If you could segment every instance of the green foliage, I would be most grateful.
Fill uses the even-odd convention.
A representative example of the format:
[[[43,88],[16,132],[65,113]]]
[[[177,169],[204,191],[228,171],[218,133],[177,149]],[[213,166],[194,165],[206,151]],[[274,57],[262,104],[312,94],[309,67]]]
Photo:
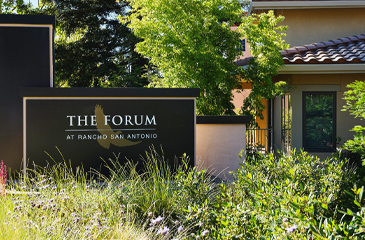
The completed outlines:
[[[353,187],[353,171],[336,157],[331,159],[321,160],[304,152],[293,152],[289,155],[278,154],[245,156],[244,165],[233,174],[233,182],[218,183],[205,169],[199,170],[188,166],[188,157],[183,156],[180,165],[173,171],[163,162],[163,158],[152,148],[141,162],[144,166],[144,172],[136,172],[136,163],[130,162],[122,166],[117,159],[110,162],[110,177],[103,176],[96,172],[87,173],[81,168],[72,169],[68,164],[62,163],[51,166],[29,169],[27,175],[21,177],[24,181],[10,181],[7,187],[5,197],[0,197],[0,239],[157,239],[251,239],[363,239],[365,234],[365,222],[364,187]]]
[[[291,155],[281,155],[277,158],[272,155],[259,159],[248,159],[245,168],[237,171],[237,188],[236,193],[242,196],[251,205],[252,213],[257,221],[265,227],[255,236],[261,236],[267,238],[292,239],[307,239],[312,234],[307,229],[309,221],[327,213],[321,207],[321,203],[326,202],[332,207],[336,206],[337,197],[341,191],[341,182],[346,173],[343,169],[343,164],[328,160],[322,161],[304,152],[298,153],[291,152]],[[332,195],[333,197],[327,198]]]
[[[344,107],[345,110],[349,110],[350,113],[356,117],[360,117],[361,119],[365,119],[365,111],[364,107],[365,103],[365,82],[363,81],[356,81],[352,83],[347,85],[348,88],[352,88],[352,90],[349,90],[344,93],[345,97],[344,98],[346,101],[347,106],[346,104]]]
[[[253,115],[255,110],[261,118],[264,107],[261,101],[283,93],[285,84],[281,82],[273,84],[270,78],[277,74],[279,69],[283,64],[282,58],[279,52],[287,46],[282,39],[283,33],[278,33],[287,29],[283,26],[276,26],[284,17],[276,18],[272,12],[242,18],[243,13],[241,7],[246,4],[237,0],[231,1],[215,0],[181,1],[183,0],[165,1],[130,0],[134,12],[129,16],[121,19],[125,22],[130,21],[128,25],[138,37],[144,40],[136,45],[138,52],[150,59],[160,72],[160,76],[154,79],[150,85],[154,87],[196,87],[201,89],[201,94],[197,101],[197,113],[201,115],[210,115],[233,114],[232,95],[232,90],[240,86],[239,82],[243,78],[251,83],[253,88],[249,98],[244,102],[243,113]],[[246,69],[239,68],[234,63],[241,53],[237,47],[242,36],[247,38],[254,57]],[[229,30],[235,24],[241,24],[238,31]]]
[[[272,154],[267,156],[259,155],[248,157],[241,169],[234,173],[234,181],[230,184],[221,184],[215,200],[207,200],[198,206],[189,207],[187,211],[187,218],[196,220],[195,234],[204,239],[313,239],[317,237],[315,229],[319,227],[319,222],[325,218],[332,218],[337,224],[341,217],[337,215],[336,205],[340,207],[343,189],[349,186],[343,183],[348,181],[352,172],[347,170],[343,163],[329,159],[322,161],[304,152],[298,153],[293,153],[289,155],[280,155],[276,157]]]
[[[358,117],[364,120],[365,118],[365,82],[361,81],[356,81],[346,86],[349,88],[352,88],[352,90],[349,90],[344,93],[344,100],[346,100],[346,104],[343,108],[343,112],[347,110],[353,115],[357,118]],[[358,125],[353,127],[352,131],[356,132],[353,139],[346,141],[343,147],[345,149],[355,153],[360,154],[362,159],[365,160],[365,137],[364,135],[365,127]]]
[[[182,207],[186,209],[190,206],[194,205],[199,206],[203,204],[208,200],[210,201],[213,200],[216,193],[216,185],[214,182],[215,178],[214,178],[204,169],[197,171],[196,167],[190,168],[188,164],[189,158],[183,155],[182,163],[177,170],[176,174],[174,177],[176,184],[177,190],[174,194],[180,203]]]
[[[239,33],[230,30],[230,26],[239,21],[241,14],[241,6],[237,0],[230,1],[218,0],[164,0],[160,1],[154,0],[131,0],[130,4],[133,10],[131,15],[123,19],[130,22],[127,26],[132,29],[135,35],[144,40],[136,45],[137,51],[148,58],[160,70],[160,77],[153,80],[150,87],[180,87],[201,88],[201,94],[197,102],[197,113],[203,115],[233,114],[232,95],[231,90],[236,87],[237,83],[235,60],[240,53],[236,47],[239,43]]]
[[[282,38],[285,36],[286,26],[277,25],[284,20],[283,16],[275,17],[273,10],[266,13],[258,14],[252,14],[252,16],[244,17],[240,26],[239,29],[250,45],[250,50],[253,57],[242,72],[242,78],[251,84],[252,88],[250,95],[244,100],[244,104],[242,108],[242,113],[246,115],[250,115],[252,120],[258,115],[262,120],[263,118],[262,112],[265,107],[262,102],[262,99],[269,99],[286,93],[285,89],[286,83],[281,81],[276,83],[272,82],[271,77],[277,75],[279,70],[284,64],[280,51],[289,47]]]
[[[320,217],[319,221],[313,221],[310,225],[310,229],[317,240],[318,239],[350,239],[357,240],[364,239],[365,235],[365,211],[364,202],[363,198],[364,186],[360,188],[356,188],[352,189],[353,193],[346,191],[347,194],[350,195],[358,210],[353,212],[349,207],[346,211],[339,210],[338,212],[344,214],[342,218],[338,222],[332,217],[328,217],[324,216]],[[327,204],[322,204],[322,208],[327,208]],[[345,217],[349,217],[352,219],[347,221]]]
[[[0,14],[17,14],[15,13],[21,14],[31,7],[31,4],[28,2],[24,2],[24,0],[15,0],[17,1],[11,0],[0,0]]]
[[[174,217],[171,213],[181,211],[175,204],[174,191],[172,181],[173,177],[168,168],[152,148],[144,160],[145,172],[137,173],[135,166],[132,162],[128,162],[126,166],[120,166],[118,159],[111,161],[110,167],[111,173],[110,177],[103,176],[97,172],[86,172],[80,167],[74,172],[69,164],[63,163],[55,164],[44,168],[36,166],[32,169],[28,169],[26,174],[18,177],[24,181],[10,181],[5,196],[0,198],[0,239],[127,239],[159,239],[184,238],[186,231],[177,231],[180,224],[174,221]],[[168,228],[167,232],[161,232],[161,230]]]
[[[173,180],[173,175],[172,170],[153,147],[150,152],[146,152],[146,156],[141,160],[143,165],[143,170],[140,174],[135,170],[137,165],[130,161],[124,166],[120,165],[119,161],[113,161],[110,168],[112,175],[111,177],[113,181],[120,182],[120,187],[119,194],[117,198],[121,205],[125,205],[134,206],[134,210],[138,216],[137,219],[142,219],[147,217],[146,212],[153,216],[166,216],[170,217],[175,214],[174,206],[176,201],[173,197],[174,193]]]
[[[143,58],[134,51],[134,45],[139,41],[127,27],[119,22],[116,17],[120,15],[125,15],[129,4],[124,1],[105,0],[101,1],[92,0],[70,1],[57,0],[55,1],[45,1],[52,10],[56,17],[57,21],[57,35],[55,39],[55,58],[56,64],[55,68],[61,70],[56,72],[56,80],[59,85],[66,83],[70,86],[76,87],[103,86],[111,86],[115,87],[126,86],[130,87],[143,86],[147,84],[147,79],[142,77],[145,72],[144,66],[148,64],[148,60]]]
[[[127,1],[102,0],[104,1],[90,0],[44,0],[40,2],[39,6],[35,8],[28,4],[24,4],[23,0],[0,2],[0,7],[6,10],[4,13],[8,13],[50,15],[55,15],[56,19],[55,48],[55,81],[57,86],[62,87],[141,87],[148,84],[148,79],[142,75],[147,73],[151,68],[148,64],[148,60],[134,50],[135,44],[140,41],[126,26],[117,20],[117,16],[125,16],[129,7]]]

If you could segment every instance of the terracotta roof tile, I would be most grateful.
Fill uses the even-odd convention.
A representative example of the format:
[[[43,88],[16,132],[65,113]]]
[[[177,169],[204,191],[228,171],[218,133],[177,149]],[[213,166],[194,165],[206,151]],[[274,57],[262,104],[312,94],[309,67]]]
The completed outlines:
[[[365,36],[363,35],[357,35],[355,36],[362,40],[365,40]]]
[[[308,49],[307,48],[303,46],[304,47],[295,47],[295,48],[298,52],[307,51]]]
[[[361,63],[365,63],[365,34],[358,35],[349,37],[326,41],[318,43],[313,43],[309,45],[305,45],[288,49],[281,51],[283,58],[285,64],[324,64],[328,64]],[[247,64],[247,60],[245,61],[239,60],[236,65],[243,66]]]
[[[352,41],[354,41],[358,40],[358,38],[354,36],[348,38]]]
[[[303,45],[309,50],[316,49],[316,46],[312,45]]]
[[[292,48],[290,49],[286,49],[286,50],[288,54],[297,53],[297,50]]]
[[[351,42],[352,41],[348,38],[341,38],[339,39],[345,43]]]
[[[318,48],[325,47],[327,46],[323,43],[315,43],[314,45]]]
[[[291,63],[300,63],[307,62],[315,60],[318,63],[346,63],[365,62],[365,34],[355,36],[333,40],[317,43],[311,44],[311,50],[301,52],[302,59],[296,54],[290,54],[283,56],[284,62],[288,64]],[[304,46],[308,49],[308,44]],[[297,47],[293,49],[299,49]]]
[[[332,41],[325,41],[321,43],[325,44],[327,46],[332,46],[336,44]]]
[[[278,1],[331,1],[329,0],[251,0],[255,2],[256,2],[260,1],[258,2],[267,1],[271,1],[269,2]]]
[[[285,50],[283,50],[279,52],[283,55],[284,55],[289,53]]]
[[[334,40],[331,40],[336,44],[341,44],[344,42],[342,40],[338,39]]]

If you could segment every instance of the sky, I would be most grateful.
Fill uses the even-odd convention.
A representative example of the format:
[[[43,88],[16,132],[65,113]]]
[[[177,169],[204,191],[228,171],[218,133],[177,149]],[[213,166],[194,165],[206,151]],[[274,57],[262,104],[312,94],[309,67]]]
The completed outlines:
[[[25,0],[31,2],[33,6],[37,6],[38,4],[38,0]]]

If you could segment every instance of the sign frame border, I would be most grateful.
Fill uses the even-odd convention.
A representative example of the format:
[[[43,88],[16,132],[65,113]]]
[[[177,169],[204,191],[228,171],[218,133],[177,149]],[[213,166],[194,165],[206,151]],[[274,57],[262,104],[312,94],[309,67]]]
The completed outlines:
[[[145,99],[158,100],[193,100],[194,102],[194,110],[193,108],[194,114],[194,154],[193,152],[194,160],[194,167],[196,164],[196,126],[197,122],[196,111],[196,97],[69,97],[65,97],[23,97],[23,171],[25,176],[27,167],[26,148],[26,133],[27,129],[26,118],[26,114],[27,100],[141,100]]]

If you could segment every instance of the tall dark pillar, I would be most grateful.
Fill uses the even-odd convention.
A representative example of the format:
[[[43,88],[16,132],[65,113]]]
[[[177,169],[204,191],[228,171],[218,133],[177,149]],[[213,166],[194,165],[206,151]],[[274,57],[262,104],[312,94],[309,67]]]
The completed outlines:
[[[53,87],[54,77],[54,50],[53,41],[55,21],[55,16],[48,16],[4,15],[0,14],[0,117],[0,159],[13,171],[21,170],[23,147],[23,100],[20,94],[20,88],[25,87]]]

